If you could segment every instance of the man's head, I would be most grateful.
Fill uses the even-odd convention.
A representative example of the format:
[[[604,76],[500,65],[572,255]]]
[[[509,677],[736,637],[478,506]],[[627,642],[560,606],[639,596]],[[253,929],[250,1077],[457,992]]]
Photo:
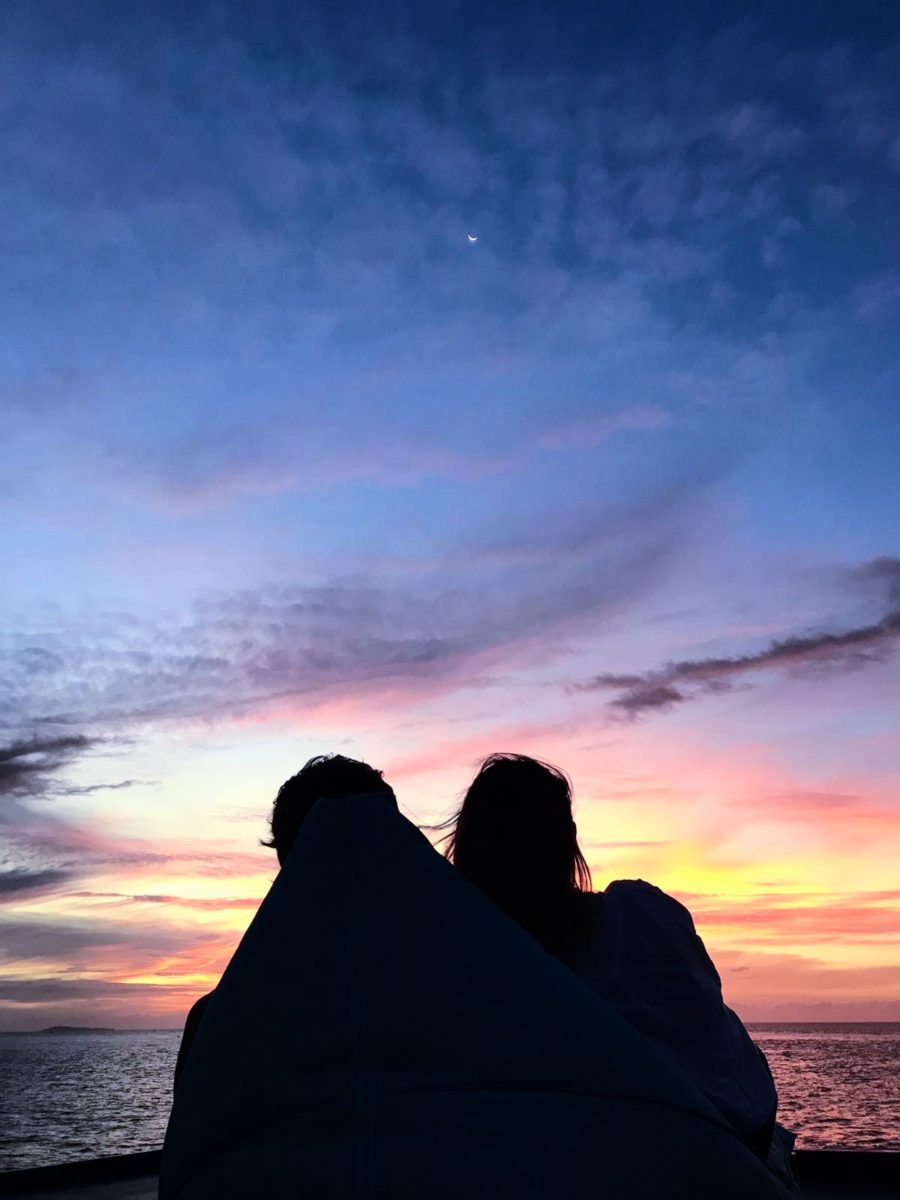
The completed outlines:
[[[278,791],[270,819],[271,838],[262,844],[276,850],[279,864],[283,866],[302,823],[318,799],[323,798],[337,799],[349,795],[382,792],[394,796],[392,789],[384,780],[381,772],[365,763],[339,755],[321,755],[310,759],[298,773],[287,780]]]

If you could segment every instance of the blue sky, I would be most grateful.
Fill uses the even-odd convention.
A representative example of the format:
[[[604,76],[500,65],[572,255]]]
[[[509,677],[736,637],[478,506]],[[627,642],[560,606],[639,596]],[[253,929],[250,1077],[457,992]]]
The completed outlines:
[[[580,5],[471,6],[149,5],[6,3],[0,16],[3,136],[0,140],[0,390],[6,449],[0,469],[4,653],[0,720],[6,753],[11,919],[64,940],[94,884],[72,856],[103,828],[106,862],[160,816],[166,838],[192,796],[221,788],[222,756],[239,784],[215,816],[217,835],[254,848],[234,813],[255,812],[306,752],[348,746],[402,772],[414,816],[445,810],[480,752],[512,746],[563,758],[587,796],[601,795],[606,777],[652,764],[642,787],[659,794],[671,770],[698,771],[678,786],[714,792],[755,855],[763,852],[729,807],[793,794],[832,831],[835,812],[897,846],[897,685],[900,240],[900,20],[892,5],[637,5],[585,14]],[[719,845],[713,801],[695,829],[670,810],[666,843]],[[74,960],[46,960],[43,976],[11,955],[8,977],[48,996]],[[690,892],[700,877],[692,864],[623,863]],[[654,820],[650,792],[627,815],[635,829]],[[862,841],[851,873],[863,892],[871,843]],[[900,1002],[900,979],[879,978],[879,1003]],[[827,838],[782,884],[797,887]],[[834,1003],[858,1003],[860,989],[838,983]],[[881,972],[891,950],[881,943],[864,965]],[[759,1004],[782,1004],[776,975]],[[854,804],[817,803],[808,797],[854,795]],[[700,880],[728,900],[726,882]]]

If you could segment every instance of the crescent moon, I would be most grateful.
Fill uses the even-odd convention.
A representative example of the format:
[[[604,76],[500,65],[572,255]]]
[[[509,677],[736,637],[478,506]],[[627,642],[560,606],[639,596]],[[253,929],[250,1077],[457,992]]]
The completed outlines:
[[[478,238],[477,236],[471,234],[467,234],[468,241],[471,243],[477,242]]]

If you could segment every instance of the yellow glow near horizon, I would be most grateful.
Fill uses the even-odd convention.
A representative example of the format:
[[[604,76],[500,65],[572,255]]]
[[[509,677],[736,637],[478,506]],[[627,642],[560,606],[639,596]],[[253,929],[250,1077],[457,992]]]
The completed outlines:
[[[819,995],[845,1007],[900,994],[889,973],[900,957],[890,924],[900,907],[891,848],[900,846],[900,819],[878,790],[855,806],[848,826],[838,805],[814,831],[782,802],[755,798],[791,794],[798,785],[756,748],[745,759],[659,735],[649,745],[640,731],[633,746],[627,733],[605,747],[598,783],[596,752],[574,729],[549,733],[538,724],[441,743],[392,762],[402,809],[421,822],[447,815],[481,757],[493,746],[515,747],[569,767],[576,784],[578,829],[599,890],[614,878],[644,877],[685,902],[727,985],[729,1003],[748,1004],[757,1016],[769,1006]],[[52,979],[106,983],[113,989],[98,1010],[112,1019],[118,1010],[170,1018],[184,1012],[194,997],[214,985],[277,873],[275,855],[257,845],[280,773],[289,774],[305,751],[258,722],[241,728],[247,736],[262,736],[259,745],[221,748],[218,734],[206,763],[186,745],[175,749],[173,781],[147,805],[118,809],[108,794],[69,801],[65,818],[83,827],[89,853],[106,862],[78,882],[14,896],[5,908],[10,919],[52,930],[85,929],[85,945],[0,966],[0,977],[20,981]],[[85,1012],[88,1001],[73,998],[70,1011]],[[50,1015],[69,1012],[62,1001],[45,1009]]]

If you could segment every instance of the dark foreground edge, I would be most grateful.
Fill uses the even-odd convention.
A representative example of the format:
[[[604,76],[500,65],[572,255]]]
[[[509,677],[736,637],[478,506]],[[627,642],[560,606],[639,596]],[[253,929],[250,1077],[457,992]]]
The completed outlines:
[[[0,1196],[26,1195],[36,1191],[59,1190],[63,1196],[66,1190],[129,1180],[158,1177],[162,1150],[147,1151],[40,1167],[20,1169],[0,1173]]]
[[[817,1194],[823,1186],[831,1194],[862,1198],[884,1194],[900,1195],[900,1152],[832,1151],[798,1151],[793,1157],[794,1167],[800,1186]],[[62,1198],[68,1190],[123,1181],[145,1179],[154,1186],[159,1170],[161,1150],[144,1152],[0,1173],[0,1196],[24,1196],[37,1191],[58,1191]]]
[[[808,1150],[795,1152],[792,1159],[795,1173],[799,1182],[849,1184],[859,1181],[881,1185],[896,1184],[900,1197],[900,1152],[876,1151]]]

